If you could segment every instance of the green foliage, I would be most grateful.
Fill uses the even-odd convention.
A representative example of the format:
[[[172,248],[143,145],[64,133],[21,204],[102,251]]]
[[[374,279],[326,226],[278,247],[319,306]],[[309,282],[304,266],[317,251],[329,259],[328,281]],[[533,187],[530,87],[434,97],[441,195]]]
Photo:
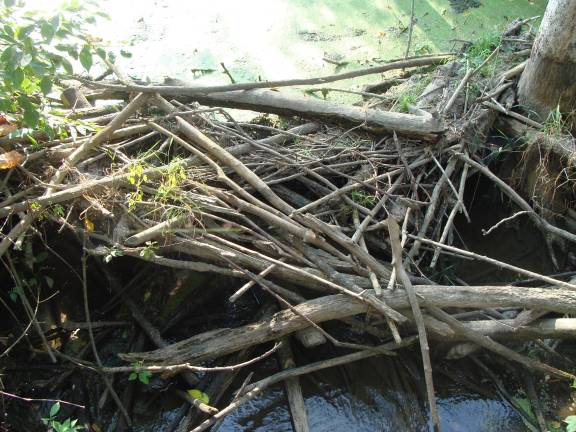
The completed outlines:
[[[465,58],[470,62],[470,67],[475,68],[479,66],[492,52],[500,43],[500,34],[496,33],[488,33],[469,46],[465,53]],[[480,75],[487,76],[490,74],[490,68],[487,66],[480,71]]]
[[[116,257],[123,256],[123,252],[122,250],[115,247],[113,247],[108,250],[108,254],[104,256],[104,261],[105,263],[109,263],[113,260],[112,259]]]
[[[542,132],[553,137],[559,137],[565,135],[570,135],[570,119],[574,117],[574,112],[568,114],[560,112],[560,107],[558,104],[555,109],[550,112],[546,120],[543,125]]]
[[[188,395],[195,399],[196,399],[205,404],[209,404],[210,398],[209,400],[209,396],[205,393],[198,389],[191,389],[187,390]]]
[[[566,432],[576,432],[576,415],[572,415],[565,418],[564,421],[567,425],[566,428]]]
[[[158,246],[157,242],[153,241],[147,241],[144,248],[140,251],[140,256],[147,259],[154,257],[155,253],[158,248]]]
[[[405,89],[398,95],[395,106],[396,111],[405,113],[409,112],[409,108],[417,102],[418,98],[423,91],[430,82],[431,80],[431,76],[426,75],[416,79],[406,85]]]
[[[402,94],[398,100],[397,106],[397,110],[400,112],[407,113],[409,110],[410,105],[412,105],[416,102],[417,98],[417,96],[413,94]]]
[[[86,24],[95,22],[97,17],[105,17],[94,0],[83,1],[71,0],[64,3],[55,15],[45,16],[27,11],[23,2],[5,0],[0,10],[0,111],[13,114],[26,128],[43,130],[52,139],[56,134],[55,122],[42,113],[46,100],[46,96],[52,91],[54,83],[64,74],[70,74],[74,72],[73,62],[79,61],[86,70],[90,69],[93,63],[93,52],[97,49],[96,42],[86,31]]]
[[[24,255],[13,255],[13,260],[18,269],[17,274],[13,274],[13,279],[16,285],[8,290],[8,297],[15,303],[24,289],[31,290],[35,292],[44,287],[52,288],[54,284],[54,280],[46,274],[51,268],[45,264],[48,257],[48,252],[44,251],[38,253],[33,250],[32,242],[24,242]]]
[[[129,381],[133,381],[138,380],[142,383],[146,385],[149,384],[149,381],[152,374],[150,371],[145,371],[141,370],[142,364],[141,362],[136,362],[138,363],[133,363],[132,366],[134,367],[134,371],[130,373],[129,377]]]
[[[42,422],[47,426],[48,426],[50,431],[59,432],[79,432],[82,428],[78,423],[77,419],[68,418],[62,422],[56,420],[57,415],[60,410],[60,403],[56,401],[52,406],[49,413],[49,416],[42,418]]]
[[[161,202],[166,202],[169,198],[176,198],[181,189],[181,184],[187,178],[185,170],[183,166],[176,159],[168,168],[166,172],[163,176],[159,186],[158,187],[156,195],[156,199]]]
[[[355,202],[366,207],[371,207],[375,206],[377,202],[377,198],[362,191],[358,191],[356,190],[351,192],[351,196],[354,201]]]

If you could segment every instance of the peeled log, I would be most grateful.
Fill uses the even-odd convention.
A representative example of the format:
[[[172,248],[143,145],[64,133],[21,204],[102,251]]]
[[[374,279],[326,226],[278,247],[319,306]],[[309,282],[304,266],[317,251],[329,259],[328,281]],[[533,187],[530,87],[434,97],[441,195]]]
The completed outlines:
[[[155,364],[176,364],[190,362],[194,364],[219,357],[251,346],[279,339],[310,326],[307,320],[290,310],[285,310],[275,314],[272,318],[232,329],[228,328],[212,330],[175,343],[167,347],[149,352],[119,354],[122,359],[129,362],[143,361]],[[440,307],[482,308],[495,307],[511,307],[546,310],[567,313],[576,313],[576,292],[559,289],[550,289],[504,286],[452,286],[420,285],[415,287],[417,294],[425,298],[423,305],[429,304]],[[298,312],[314,322],[318,323],[342,318],[368,312],[365,304],[347,296],[339,294],[323,297],[308,301],[297,306]],[[394,291],[384,291],[381,298],[393,309],[405,309],[410,307],[406,293],[402,290],[398,289]]]
[[[533,46],[531,56],[521,77],[519,84],[519,99],[521,104],[526,106],[538,113],[542,119],[546,119],[549,112],[559,105],[561,112],[571,112],[576,106],[576,0],[549,0],[539,33]]]
[[[206,106],[218,106],[257,111],[283,115],[293,115],[308,118],[317,118],[328,121],[352,124],[363,124],[367,127],[378,130],[395,131],[399,134],[416,136],[425,139],[433,139],[445,129],[441,121],[433,116],[424,116],[384,111],[340,104],[309,97],[305,97],[285,92],[255,89],[255,90],[226,92],[195,96],[194,99]]]

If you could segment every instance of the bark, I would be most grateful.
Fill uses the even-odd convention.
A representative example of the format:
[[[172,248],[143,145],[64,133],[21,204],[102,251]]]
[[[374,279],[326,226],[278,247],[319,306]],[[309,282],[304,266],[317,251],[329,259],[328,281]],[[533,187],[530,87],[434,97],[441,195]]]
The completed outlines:
[[[292,333],[306,328],[310,325],[308,321],[290,310],[277,312],[270,320],[264,320],[237,328],[215,329],[178,342],[162,349],[144,353],[119,354],[122,359],[129,362],[144,360],[154,364],[170,364],[190,362],[196,363],[215,358],[255,345],[282,338]],[[496,307],[513,307],[539,309],[568,313],[576,313],[576,293],[568,290],[502,286],[449,286],[422,285],[414,287],[418,295],[425,298],[424,307],[428,304],[440,307],[483,308]],[[342,318],[368,312],[366,304],[344,295],[331,295],[312,300],[297,306],[298,312],[316,323]],[[395,309],[409,308],[409,302],[405,292],[399,289],[394,291],[383,291],[382,298],[389,306]]]
[[[519,95],[520,103],[527,106],[538,113],[542,119],[546,119],[548,113],[559,105],[562,112],[571,112],[576,106],[576,82],[574,78],[576,74],[576,2],[572,0],[550,0],[541,25],[539,34],[533,46],[531,56],[521,77],[519,85]]]

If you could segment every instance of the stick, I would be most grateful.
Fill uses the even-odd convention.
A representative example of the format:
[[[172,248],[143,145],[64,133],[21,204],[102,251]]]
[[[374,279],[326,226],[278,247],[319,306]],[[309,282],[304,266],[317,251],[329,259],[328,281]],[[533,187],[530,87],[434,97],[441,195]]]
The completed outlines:
[[[515,361],[522,364],[532,370],[537,370],[545,374],[549,374],[564,380],[574,381],[576,376],[570,373],[566,372],[519,354],[515,351],[506,347],[486,336],[480,335],[465,326],[456,319],[437,307],[426,303],[426,307],[429,312],[438,319],[445,322],[455,331],[463,335],[474,343],[500,355],[507,359]]]
[[[572,291],[576,291],[576,285],[556,279],[543,275],[518,267],[481,255],[452,246],[445,245],[438,242],[409,234],[409,237],[421,242],[425,243],[453,252],[455,252],[463,256],[482,261],[487,262],[496,266],[522,274]]]
[[[433,430],[440,431],[440,422],[436,403],[430,358],[429,347],[423,317],[416,297],[416,293],[404,268],[402,257],[402,247],[400,241],[400,228],[394,217],[388,216],[388,226],[393,258],[393,263],[397,276],[402,283],[406,291],[417,328],[424,370],[429,405],[432,420]]]
[[[285,390],[290,410],[294,432],[309,432],[307,411],[304,403],[304,399],[298,377],[293,377],[285,380]],[[282,369],[285,370],[294,369],[296,366],[291,348],[289,342],[289,338],[284,338],[279,348],[278,355]]]
[[[451,109],[455,102],[458,96],[462,91],[469,80],[477,73],[498,53],[500,49],[500,44],[477,68],[468,71],[463,78],[449,100],[446,104],[442,111],[445,114]]]
[[[438,55],[424,56],[411,59],[397,60],[382,65],[344,73],[308,79],[297,79],[235,84],[214,86],[170,86],[116,85],[99,83],[83,80],[86,84],[97,87],[126,92],[158,93],[158,94],[178,96],[187,95],[191,96],[205,94],[268,88],[275,88],[288,86],[324,84],[341,80],[354,78],[367,75],[383,73],[392,70],[426,66],[443,62],[447,59],[452,57],[452,54],[440,54]]]
[[[409,58],[408,57],[409,51],[411,46],[413,29],[414,22],[415,4],[415,0],[412,0],[411,7],[411,12],[409,28],[408,41],[405,53],[405,59]]]

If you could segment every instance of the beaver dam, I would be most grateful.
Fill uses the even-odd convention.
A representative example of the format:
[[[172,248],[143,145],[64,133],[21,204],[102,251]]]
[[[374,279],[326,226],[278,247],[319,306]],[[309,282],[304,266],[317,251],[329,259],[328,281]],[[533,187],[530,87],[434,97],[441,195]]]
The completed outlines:
[[[176,82],[152,84],[131,79],[113,63],[101,79],[78,77],[53,106],[66,114],[74,131],[66,138],[3,136],[2,215],[3,286],[15,288],[3,292],[2,344],[3,428],[10,431],[46,430],[41,419],[75,419],[77,430],[108,431],[297,430],[562,430],[572,397],[570,384],[576,379],[570,339],[576,334],[575,256],[571,251],[576,240],[573,179],[574,138],[567,133],[561,114],[541,123],[516,106],[516,86],[535,37],[531,19],[513,21],[502,34],[472,44],[457,42],[452,52],[399,59],[365,69],[314,78],[204,86]],[[498,422],[498,407],[476,407],[485,419],[453,415],[447,389],[453,383],[475,395],[469,398],[504,401],[508,420]],[[373,408],[354,419],[355,407],[338,398],[338,391],[324,383],[328,373],[344,387],[367,386],[363,396]],[[352,93],[360,102],[348,105],[333,103],[325,96],[335,92]],[[362,76],[373,80],[361,89],[346,88],[344,80]],[[318,419],[319,400],[307,397],[312,391],[333,398]],[[259,113],[250,122],[240,121],[237,109]],[[350,413],[347,423],[334,422],[343,409]]]

